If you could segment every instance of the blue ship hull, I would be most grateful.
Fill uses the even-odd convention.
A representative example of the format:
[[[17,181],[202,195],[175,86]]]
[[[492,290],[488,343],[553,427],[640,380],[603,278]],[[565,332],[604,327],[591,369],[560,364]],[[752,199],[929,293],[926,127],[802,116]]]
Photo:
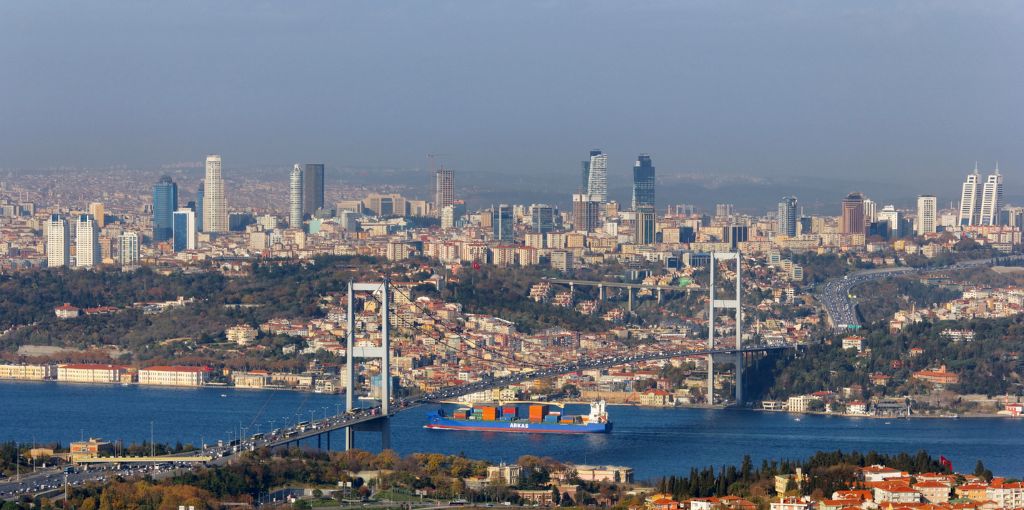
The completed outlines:
[[[494,421],[457,419],[433,414],[428,416],[428,423],[423,427],[430,429],[502,432],[531,433],[583,434],[592,433],[607,433],[611,431],[612,423],[567,424],[544,422],[531,422],[524,420],[505,421],[501,420]]]

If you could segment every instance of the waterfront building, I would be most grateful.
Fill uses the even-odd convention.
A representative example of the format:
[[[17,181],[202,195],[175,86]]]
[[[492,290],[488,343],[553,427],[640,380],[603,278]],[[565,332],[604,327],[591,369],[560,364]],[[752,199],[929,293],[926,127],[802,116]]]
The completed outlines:
[[[182,209],[175,212],[173,216],[173,234],[172,249],[177,252],[196,249],[196,226],[195,213],[189,209]]]
[[[633,168],[633,182],[632,207],[633,211],[638,211],[642,207],[648,207],[655,210],[655,169],[648,154],[640,154]]]
[[[57,380],[61,382],[92,383],[113,383],[130,382],[131,380],[128,370],[126,366],[104,364],[60,364],[57,370]]]
[[[933,195],[919,195],[917,201],[917,225],[916,232],[918,236],[922,236],[926,234],[937,232],[937,198]]]
[[[441,168],[435,172],[435,202],[434,206],[436,211],[443,211],[443,208],[454,205],[454,171]]]
[[[299,164],[295,164],[290,174],[289,181],[289,227],[294,228],[301,228],[304,213],[303,198],[304,191],[303,180],[303,173]]]
[[[324,164],[305,164],[302,173],[302,192],[301,196],[302,208],[302,213],[304,217],[311,217],[324,207],[325,187],[325,177]]]
[[[228,232],[229,228],[228,215],[224,182],[222,174],[222,161],[220,155],[209,155],[206,159],[206,169],[204,186],[203,223],[204,232],[217,233]]]
[[[1000,216],[1003,203],[1003,179],[997,166],[993,174],[988,176],[983,186],[979,217],[979,224],[991,226],[1000,224]]]
[[[177,184],[173,182],[170,176],[163,175],[153,188],[153,206],[152,237],[154,244],[171,239],[173,232],[173,212],[178,209],[178,193]]]
[[[272,381],[271,375],[267,371],[254,370],[247,372],[233,372],[231,376],[233,384],[236,388],[263,389],[270,385]]]
[[[788,196],[790,197],[783,197],[782,201],[778,204],[777,215],[777,227],[776,232],[779,236],[794,237],[797,235],[797,201],[796,197]]]
[[[607,174],[607,156],[601,150],[592,150],[588,170],[588,184],[585,192],[592,197],[590,198],[601,205],[608,201]]]
[[[76,223],[76,262],[75,266],[79,268],[89,268],[99,264],[102,260],[100,256],[99,235],[99,231],[95,222],[91,216],[87,214],[81,214]]]
[[[210,370],[208,367],[170,366],[154,366],[141,369],[138,374],[138,384],[143,385],[166,386],[201,386],[206,384]]]
[[[491,222],[494,240],[500,242],[514,242],[514,226],[515,218],[512,206],[505,204],[501,204],[492,209]]]
[[[46,246],[48,267],[68,267],[70,260],[70,231],[68,223],[63,217],[58,214],[52,214],[46,224],[46,230],[47,242]]]
[[[858,192],[849,193],[842,201],[841,228],[841,234],[864,234],[866,231],[865,225],[864,198],[862,194]]]
[[[126,231],[121,234],[119,238],[119,254],[121,265],[129,267],[137,266],[140,260],[139,241],[139,235],[135,232]]]
[[[0,364],[0,379],[17,380],[50,380],[56,378],[57,374],[57,369],[56,365],[48,364],[36,365],[38,364]]]

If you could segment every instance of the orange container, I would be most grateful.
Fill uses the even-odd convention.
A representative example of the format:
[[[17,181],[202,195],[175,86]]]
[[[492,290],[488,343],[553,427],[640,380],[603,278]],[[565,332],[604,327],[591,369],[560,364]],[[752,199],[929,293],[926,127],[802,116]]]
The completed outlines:
[[[495,421],[497,418],[497,412],[496,408],[492,407],[483,407],[483,419],[486,421]]]

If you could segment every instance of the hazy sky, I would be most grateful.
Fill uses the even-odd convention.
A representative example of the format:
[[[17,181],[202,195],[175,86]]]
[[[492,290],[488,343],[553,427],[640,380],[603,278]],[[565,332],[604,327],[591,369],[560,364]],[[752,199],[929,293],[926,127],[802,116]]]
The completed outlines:
[[[424,167],[432,151],[461,172],[574,172],[591,146],[607,150],[613,173],[625,174],[637,152],[650,152],[660,172],[715,172],[769,176],[779,174],[956,184],[977,158],[987,170],[998,158],[1007,177],[1007,193],[1024,187],[1024,61],[1024,1],[877,2],[583,1],[188,1],[0,1],[0,167],[149,165],[198,160],[209,151],[224,154],[225,167],[310,161],[354,167]]]

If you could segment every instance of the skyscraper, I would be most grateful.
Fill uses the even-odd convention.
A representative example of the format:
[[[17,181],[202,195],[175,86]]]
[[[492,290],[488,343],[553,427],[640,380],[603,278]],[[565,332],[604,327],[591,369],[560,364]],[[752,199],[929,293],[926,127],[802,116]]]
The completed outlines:
[[[435,209],[440,214],[444,207],[454,204],[454,171],[441,168],[435,172]]]
[[[203,208],[204,217],[203,221],[204,231],[213,233],[228,232],[229,226],[224,184],[222,173],[222,161],[220,155],[209,155],[206,159],[205,190]]]
[[[50,218],[46,224],[46,230],[47,242],[46,246],[48,267],[65,267],[69,265],[70,255],[70,237],[69,226],[66,220],[58,214],[51,214]]]
[[[608,202],[607,175],[607,156],[601,150],[592,150],[589,166],[587,192],[590,196],[591,200],[602,204]]]
[[[586,193],[589,187],[590,161],[589,159],[581,162],[581,185],[579,189],[580,193]],[[591,151],[592,156],[595,151]]]
[[[89,204],[89,213],[92,215],[96,222],[98,227],[102,229],[105,225],[105,215],[104,204],[99,202],[94,202]]]
[[[501,204],[492,209],[492,225],[494,240],[500,242],[514,242],[514,222],[515,218],[512,206],[505,204]]]
[[[161,242],[171,238],[173,229],[172,220],[173,213],[178,207],[178,201],[177,184],[173,182],[170,176],[165,175],[154,185],[153,192],[153,207],[152,236],[155,243]]]
[[[890,237],[894,236],[899,237],[899,231],[901,223],[901,216],[900,211],[897,210],[894,205],[890,204],[884,206],[877,214],[878,222],[886,222],[891,230]]]
[[[936,232],[937,204],[937,198],[933,195],[920,195],[917,199],[917,225],[916,232],[918,236]]]
[[[188,250],[194,250],[196,247],[196,228],[195,213],[189,209],[181,209],[173,213],[173,241],[172,246],[174,251],[177,252]]]
[[[573,194],[572,198],[573,202],[573,216],[574,230],[588,232],[598,229],[599,224],[599,215],[600,203],[592,199],[590,195],[586,194]]]
[[[647,206],[655,209],[655,168],[652,164],[650,157],[646,154],[640,154],[633,168],[633,181],[632,210],[637,211],[640,207]]]
[[[843,199],[842,204],[841,234],[865,234],[864,196],[859,192],[853,192]]]
[[[324,207],[325,184],[324,164],[305,164],[302,174],[302,191],[301,195],[302,209],[303,216],[312,217],[316,212]]]
[[[81,268],[87,268],[92,267],[100,263],[100,249],[98,235],[99,232],[95,221],[89,214],[81,214],[76,223],[76,262],[75,266]]]
[[[303,198],[304,190],[304,174],[299,164],[295,164],[290,174],[289,183],[289,195],[290,199],[289,208],[289,227],[294,228],[301,228],[304,214]]]
[[[877,205],[872,199],[865,198],[863,202],[864,209],[865,215],[865,224],[867,225],[873,223],[877,221]]]
[[[544,204],[532,204],[530,208],[531,224],[532,232],[545,234],[554,230],[554,222],[555,212],[552,206]]]
[[[782,201],[778,204],[777,216],[777,234],[780,236],[791,237],[795,237],[797,233],[797,198],[791,197],[783,197]]]
[[[121,265],[130,267],[138,265],[140,257],[139,252],[139,237],[137,233],[128,231],[121,233],[120,240],[119,253]]]
[[[980,217],[982,201],[982,188],[980,185],[980,175],[976,164],[973,173],[968,175],[962,186],[962,190],[959,216],[958,223],[962,226],[970,226],[980,224]]]
[[[1003,203],[1003,179],[1000,173],[997,165],[995,171],[987,177],[983,187],[979,219],[980,225],[999,225],[1001,218],[1001,211]]]
[[[655,242],[656,226],[655,210],[653,206],[649,205],[639,205],[635,211],[636,218],[635,235],[635,244],[651,244]]]
[[[206,231],[204,229],[203,217],[205,192],[205,181],[201,181],[197,189],[196,212],[196,219],[197,231],[200,232]]]

